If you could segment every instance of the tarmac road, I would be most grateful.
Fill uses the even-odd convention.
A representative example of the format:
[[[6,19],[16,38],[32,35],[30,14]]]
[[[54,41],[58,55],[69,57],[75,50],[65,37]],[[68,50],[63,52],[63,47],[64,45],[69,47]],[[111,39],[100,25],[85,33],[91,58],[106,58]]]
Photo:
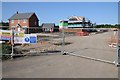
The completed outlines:
[[[64,48],[66,52],[71,52],[75,54],[86,56],[94,58],[101,59],[113,62],[114,60],[115,62],[116,54],[116,49],[111,47],[109,47],[108,40],[110,40],[112,35],[113,35],[113,32],[104,32],[106,33],[95,34],[97,35],[85,36],[80,36],[66,37],[66,41],[72,42],[73,44],[66,46]]]
[[[52,55],[48,56],[36,56],[19,58],[14,60],[3,61],[3,75],[2,73],[3,78],[118,78],[118,67],[117,67],[114,65],[97,61],[86,59],[74,56],[66,55]],[[104,59],[107,60],[114,61],[115,57],[115,49],[110,48],[106,42],[107,38],[111,36],[112,32],[109,32],[105,33],[94,35],[83,37],[78,36],[68,37],[65,39],[68,41],[74,42],[73,44],[69,45],[67,45],[64,49],[69,52],[73,51],[76,54],[81,54],[87,56]]]

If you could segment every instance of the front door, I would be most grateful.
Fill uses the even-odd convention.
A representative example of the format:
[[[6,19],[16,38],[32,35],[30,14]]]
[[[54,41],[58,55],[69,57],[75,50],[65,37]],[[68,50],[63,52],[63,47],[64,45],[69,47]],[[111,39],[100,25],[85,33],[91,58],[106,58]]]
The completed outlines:
[[[20,29],[20,25],[19,24],[17,25],[18,31],[22,31]]]
[[[18,27],[18,31],[20,31],[20,27]]]

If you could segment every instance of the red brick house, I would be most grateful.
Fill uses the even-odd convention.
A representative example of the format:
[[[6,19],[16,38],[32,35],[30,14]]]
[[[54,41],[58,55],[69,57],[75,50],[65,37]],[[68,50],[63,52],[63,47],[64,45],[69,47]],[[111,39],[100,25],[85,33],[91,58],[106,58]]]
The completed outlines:
[[[37,32],[39,25],[39,21],[35,13],[18,13],[17,11],[17,13],[10,17],[9,20],[9,29],[12,29],[18,31],[24,31],[26,33]]]

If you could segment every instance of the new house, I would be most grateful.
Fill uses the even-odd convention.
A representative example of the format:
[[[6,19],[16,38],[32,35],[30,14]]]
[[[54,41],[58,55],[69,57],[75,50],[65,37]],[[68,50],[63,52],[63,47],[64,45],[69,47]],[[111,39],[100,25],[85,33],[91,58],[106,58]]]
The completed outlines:
[[[16,13],[9,18],[9,29],[11,29],[17,31],[24,31],[26,33],[37,32],[38,30],[39,24],[39,20],[35,13],[34,12],[28,13],[17,13],[19,12]]]
[[[42,26],[42,31],[45,32],[52,32],[50,33],[54,32],[58,32],[59,30],[59,26],[56,26],[55,23],[43,23]]]

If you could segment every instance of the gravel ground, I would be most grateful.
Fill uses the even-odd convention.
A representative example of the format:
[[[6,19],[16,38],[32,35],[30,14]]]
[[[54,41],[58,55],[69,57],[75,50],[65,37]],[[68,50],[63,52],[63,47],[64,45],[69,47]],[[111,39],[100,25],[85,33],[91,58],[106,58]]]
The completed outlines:
[[[50,55],[46,56],[33,56],[18,58],[13,60],[3,61],[3,77],[8,78],[118,78],[118,67],[114,66],[116,65],[101,62],[87,59],[69,55]],[[76,36],[66,37],[66,40],[69,42],[75,42],[73,43],[64,47],[65,51],[69,52],[73,52],[74,54],[83,55],[91,57],[98,58],[110,61],[114,61],[115,59],[115,49],[108,46],[107,40],[108,40],[113,33],[114,32],[105,32],[107,33],[103,33],[89,36],[83,36],[85,37],[80,36]]]
[[[66,46],[64,48],[67,52],[71,52],[75,54],[82,55],[95,58],[102,59],[110,61],[114,61],[116,57],[116,49],[111,47],[109,47],[108,41],[111,37],[112,34],[113,36],[113,32],[105,32],[107,33],[103,33],[89,36],[80,36],[66,37],[66,41],[71,41],[73,44]]]

